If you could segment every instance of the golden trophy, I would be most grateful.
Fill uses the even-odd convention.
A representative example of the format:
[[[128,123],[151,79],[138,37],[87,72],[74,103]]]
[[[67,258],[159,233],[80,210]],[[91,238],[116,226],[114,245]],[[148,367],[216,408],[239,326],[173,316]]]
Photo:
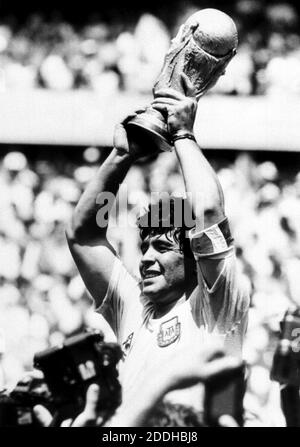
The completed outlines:
[[[199,11],[190,16],[186,22],[181,26],[177,35],[171,42],[171,46],[166,56],[162,70],[154,86],[153,91],[154,98],[157,97],[156,92],[163,88],[172,88],[184,94],[181,78],[182,72],[186,75],[194,86],[197,100],[214,86],[221,75],[225,73],[226,67],[235,54],[238,42],[237,30],[233,21],[227,14],[215,9],[208,8]],[[169,136],[166,121],[162,114],[155,110],[150,106],[144,112],[139,114],[127,123],[126,127],[130,135],[134,139],[135,135],[143,139],[147,138],[147,143],[162,151],[171,151],[173,146]]]

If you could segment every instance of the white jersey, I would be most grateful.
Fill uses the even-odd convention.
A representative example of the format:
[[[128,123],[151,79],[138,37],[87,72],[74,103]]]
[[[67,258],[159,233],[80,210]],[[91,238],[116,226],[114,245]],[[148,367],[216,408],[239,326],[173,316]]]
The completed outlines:
[[[201,341],[210,340],[214,337],[223,340],[225,349],[232,354],[241,355],[242,342],[247,328],[249,298],[247,293],[239,284],[236,270],[234,248],[231,246],[219,254],[225,261],[223,269],[212,288],[209,289],[201,273],[200,263],[205,262],[203,258],[197,260],[198,264],[198,285],[188,300],[182,300],[165,315],[160,318],[154,318],[154,311],[151,303],[142,296],[139,282],[130,275],[120,260],[116,259],[107,293],[104,302],[98,310],[110,324],[124,353],[124,360],[120,368],[120,378],[124,394],[130,395],[138,379],[147,374],[148,366],[158,363],[163,367],[165,354],[173,352],[175,356],[178,348],[192,346],[195,340]],[[169,394],[176,394],[176,402],[201,408],[200,397],[192,388]],[[206,260],[213,256],[205,256]]]

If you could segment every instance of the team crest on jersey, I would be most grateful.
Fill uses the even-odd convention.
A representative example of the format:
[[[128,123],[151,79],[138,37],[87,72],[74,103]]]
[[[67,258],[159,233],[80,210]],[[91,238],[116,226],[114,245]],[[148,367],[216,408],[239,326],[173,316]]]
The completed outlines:
[[[181,329],[181,325],[178,321],[178,317],[177,316],[167,321],[162,323],[161,323],[159,332],[157,338],[158,346],[163,347],[165,347],[173,343],[179,338]]]

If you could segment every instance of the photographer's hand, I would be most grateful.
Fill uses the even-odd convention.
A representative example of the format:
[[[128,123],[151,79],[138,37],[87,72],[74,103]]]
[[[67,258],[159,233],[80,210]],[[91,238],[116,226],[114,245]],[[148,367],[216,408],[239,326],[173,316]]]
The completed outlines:
[[[51,425],[53,418],[53,417],[51,414],[44,406],[40,405],[36,405],[33,409],[33,412],[37,420],[42,427],[48,427]]]
[[[239,426],[238,424],[232,416],[228,415],[223,415],[219,418],[218,423],[219,421],[219,426],[225,428],[238,428]]]
[[[207,342],[204,345],[195,341],[195,346],[189,349],[182,349],[178,357],[170,357],[166,363],[166,368],[158,374],[161,382],[167,384],[167,391],[189,387],[194,385],[200,382],[204,384],[212,380],[234,371],[240,367],[242,362],[239,358],[230,356],[225,352],[221,341]]]
[[[87,391],[85,408],[73,421],[69,419],[62,422],[61,427],[78,427],[99,426],[103,423],[103,418],[98,416],[97,411],[97,406],[99,397],[100,389],[97,384],[91,384]],[[46,427],[51,426],[53,421],[53,417],[47,409],[41,405],[36,405],[33,410],[36,417],[41,426]]]
[[[134,427],[145,426],[149,416],[153,410],[163,397],[170,391],[190,387],[201,382],[205,384],[208,381],[235,371],[241,365],[241,361],[237,358],[226,355],[221,342],[214,342],[202,344],[195,341],[194,346],[188,348],[184,345],[175,357],[172,351],[167,358],[165,358],[164,368],[161,367],[159,362],[153,364],[147,378],[143,376],[140,382],[137,378],[136,386],[129,395],[123,396],[123,402],[114,415],[105,426],[110,427]],[[234,426],[234,422],[229,416],[220,421],[220,426]]]
[[[91,384],[87,391],[85,408],[82,413],[77,416],[77,417],[70,426],[74,427],[78,427],[99,426],[103,424],[103,418],[98,415],[97,409],[98,401],[100,393],[100,387],[96,384]]]

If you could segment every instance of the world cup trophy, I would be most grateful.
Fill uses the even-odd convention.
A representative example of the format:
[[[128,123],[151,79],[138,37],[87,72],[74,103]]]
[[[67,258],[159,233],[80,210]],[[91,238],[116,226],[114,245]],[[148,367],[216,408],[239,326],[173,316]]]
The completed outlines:
[[[238,41],[237,29],[232,19],[226,14],[216,9],[207,8],[199,11],[190,16],[186,22],[181,26],[177,35],[171,42],[171,46],[166,56],[162,70],[154,86],[153,91],[154,98],[158,97],[156,92],[163,88],[172,88],[184,94],[181,75],[183,73],[188,77],[194,87],[197,99],[204,95],[209,89],[215,85],[221,75],[225,73],[225,69],[236,53]],[[162,114],[150,106],[143,112],[139,114],[128,122],[126,127],[131,138],[140,137],[146,138],[150,144],[160,151],[168,151],[172,150],[173,145],[169,135],[166,120]]]

